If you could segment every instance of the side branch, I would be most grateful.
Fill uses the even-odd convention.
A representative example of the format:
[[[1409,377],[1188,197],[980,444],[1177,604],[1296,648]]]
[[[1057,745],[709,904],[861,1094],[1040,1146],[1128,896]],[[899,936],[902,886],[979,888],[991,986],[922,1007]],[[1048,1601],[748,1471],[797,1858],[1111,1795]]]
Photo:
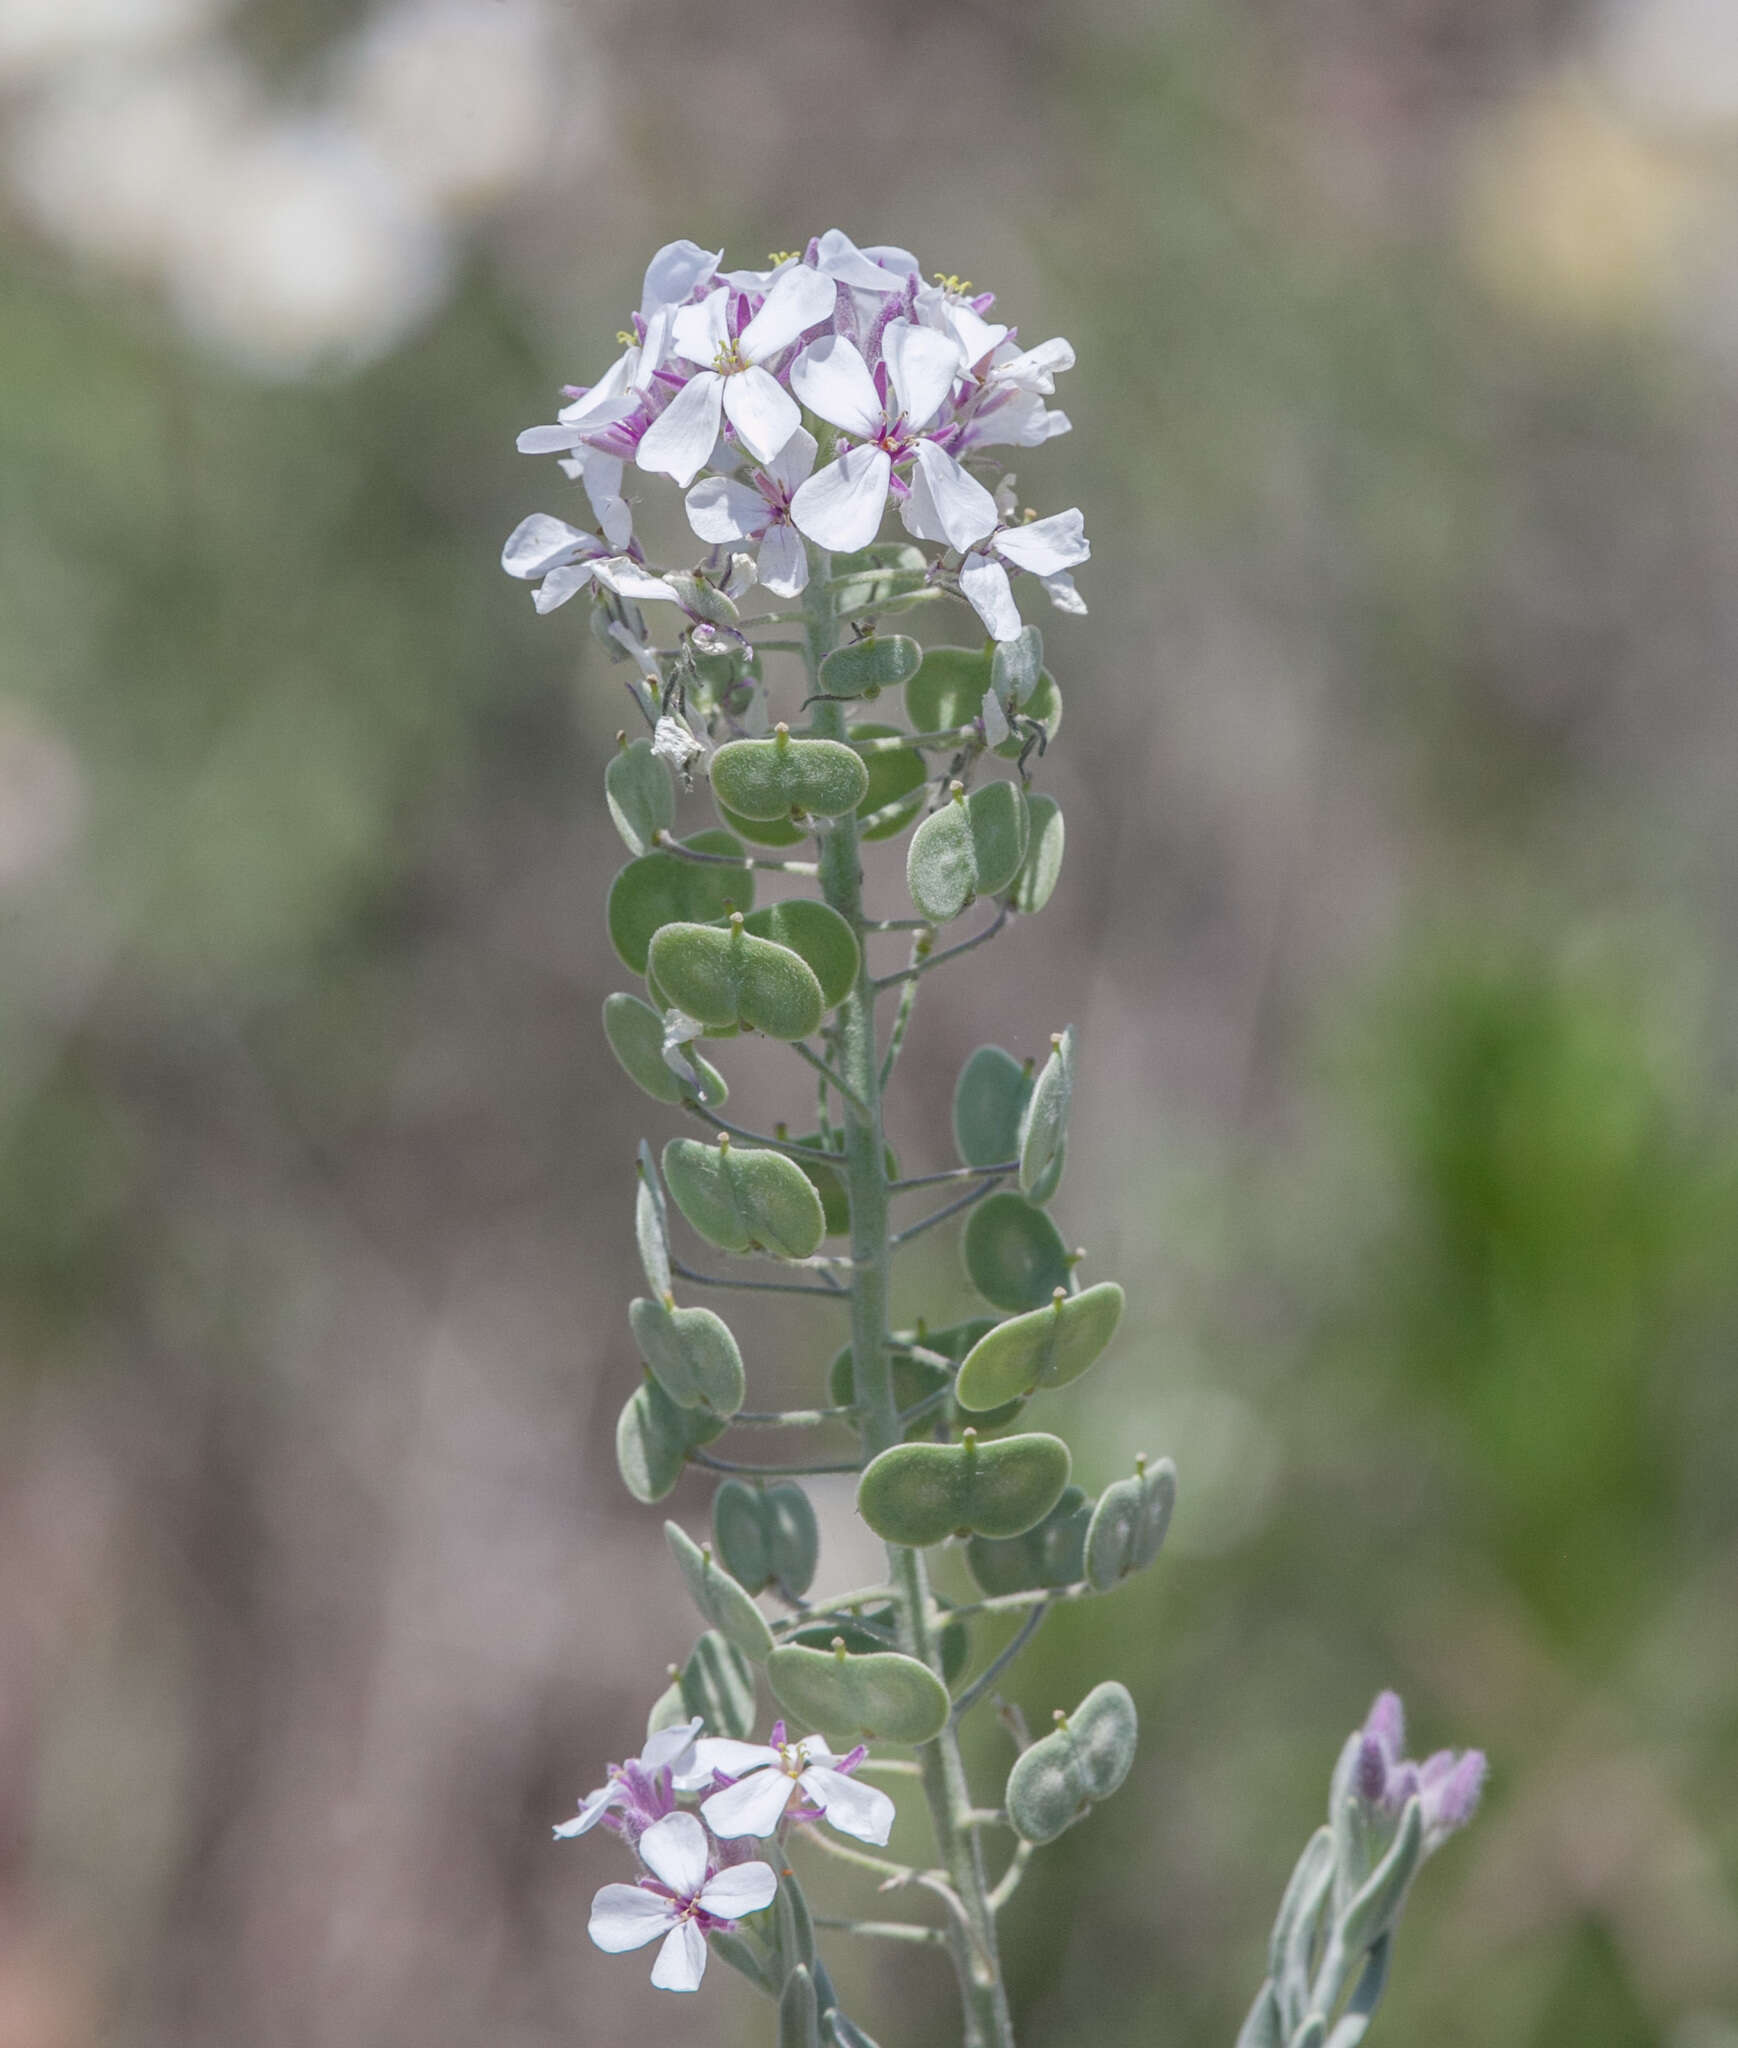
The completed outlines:
[[[944,963],[957,958],[996,937],[1005,927],[1012,913],[1010,904],[1002,903],[991,923],[977,934],[914,963],[903,972],[877,978],[871,985],[878,991],[915,979]]]

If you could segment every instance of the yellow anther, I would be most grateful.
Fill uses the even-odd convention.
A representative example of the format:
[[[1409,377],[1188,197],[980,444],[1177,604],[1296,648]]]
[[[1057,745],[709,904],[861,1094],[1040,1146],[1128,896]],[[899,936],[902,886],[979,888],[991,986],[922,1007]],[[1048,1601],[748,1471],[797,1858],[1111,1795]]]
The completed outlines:
[[[934,280],[943,290],[951,295],[964,296],[971,294],[973,288],[970,281],[950,273],[934,273]]]
[[[774,267],[787,261],[795,260],[799,252],[791,250],[779,251],[770,251],[767,259],[770,266]]]
[[[615,337],[618,343],[626,347],[631,347],[637,344],[638,337],[632,332],[627,330],[618,330]]]

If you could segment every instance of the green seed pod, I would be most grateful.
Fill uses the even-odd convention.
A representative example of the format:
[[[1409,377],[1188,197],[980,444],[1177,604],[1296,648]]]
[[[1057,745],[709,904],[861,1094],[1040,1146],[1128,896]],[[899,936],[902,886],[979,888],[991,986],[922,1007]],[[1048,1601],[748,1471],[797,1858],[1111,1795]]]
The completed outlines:
[[[962,1255],[966,1270],[975,1288],[996,1307],[1011,1312],[1028,1311],[1052,1300],[1056,1288],[1068,1289],[1071,1270],[1069,1254],[1054,1223],[1042,1210],[1015,1193],[1003,1191],[989,1197],[970,1210],[962,1237]]]
[[[619,1415],[616,1434],[617,1466],[630,1493],[644,1504],[651,1504],[670,1494],[680,1476],[689,1449],[711,1443],[728,1425],[728,1419],[706,1410],[679,1408],[655,1381],[647,1377],[635,1390]]]
[[[821,662],[819,670],[820,689],[829,696],[844,698],[871,696],[906,683],[919,669],[923,651],[917,642],[900,634],[881,636],[872,633],[832,650]]]
[[[1043,642],[1040,630],[1035,625],[1026,625],[1014,639],[996,643],[992,654],[990,686],[1006,711],[1023,708],[1036,690],[1043,671]]]
[[[967,1564],[984,1594],[994,1596],[1033,1589],[1074,1585],[1085,1577],[1083,1562],[1092,1503],[1081,1487],[1070,1484],[1044,1520],[1020,1537],[998,1540],[975,1536],[967,1544]]]
[[[821,989],[824,1008],[831,1011],[850,993],[862,964],[859,943],[848,922],[825,903],[805,898],[794,898],[753,911],[743,921],[747,934],[795,952],[812,971]]]
[[[1066,1163],[1066,1142],[1058,1145],[1048,1168],[1034,1183],[1027,1196],[1035,1204],[1043,1206],[1050,1202],[1061,1183]]]
[[[906,1441],[931,1440],[939,1422],[955,1430],[970,1426],[981,1440],[1015,1420],[1026,1403],[1020,1397],[988,1411],[965,1413],[952,1403],[927,1411],[908,1426]],[[945,1389],[951,1377],[943,1367],[896,1352],[891,1360],[895,1406],[902,1412],[916,1407]],[[980,1338],[998,1325],[994,1317],[979,1317],[938,1332],[905,1331],[894,1333],[902,1343],[921,1343],[925,1349],[958,1362]],[[829,1374],[830,1399],[836,1406],[851,1406],[856,1399],[852,1354],[848,1345],[835,1356]]]
[[[992,782],[966,796],[959,792],[923,821],[913,835],[907,855],[907,886],[918,911],[932,923],[945,923],[961,913],[979,895],[993,895],[1013,881],[1026,852],[1028,828],[1025,795],[1017,783]]]
[[[772,738],[731,741],[718,749],[711,762],[711,777],[717,800],[747,818],[772,820],[789,817],[795,810],[819,817],[838,817],[854,810],[868,790],[867,771],[860,757],[845,744],[831,739],[796,739],[781,725]]]
[[[793,1603],[812,1585],[818,1561],[818,1526],[813,1508],[802,1488],[793,1482],[751,1486],[732,1478],[721,1483],[713,1499],[712,1522],[714,1547],[726,1566],[749,1593],[757,1594],[772,1586]]]
[[[630,1326],[642,1359],[662,1388],[680,1408],[707,1410],[729,1418],[741,1408],[747,1390],[741,1355],[733,1334],[721,1318],[705,1307],[677,1308],[669,1301],[640,1297],[629,1305]]]
[[[664,579],[677,594],[684,608],[692,616],[718,626],[736,625],[740,615],[734,601],[706,578],[689,571],[671,570],[664,573]]]
[[[652,938],[648,965],[658,988],[678,1008],[705,1025],[742,1025],[784,1042],[806,1037],[818,1027],[825,1010],[820,983],[805,961],[787,947],[747,933],[744,921],[734,918],[729,928],[691,923],[667,923]]]
[[[1052,1509],[1068,1482],[1071,1460],[1067,1445],[1049,1434],[1029,1433],[980,1444],[970,1430],[959,1444],[912,1443],[895,1446],[874,1457],[858,1482],[858,1510],[869,1527],[886,1541],[923,1549],[954,1534],[1014,1537],[1035,1526]]]
[[[1018,1160],[1021,1120],[1034,1083],[1031,1072],[1000,1046],[983,1046],[973,1053],[962,1069],[956,1085],[953,1106],[953,1132],[960,1157],[965,1164],[986,1167]]]
[[[603,1022],[606,1037],[621,1066],[643,1091],[658,1101],[672,1106],[694,1098],[695,1092],[663,1059],[663,1019],[659,1012],[633,994],[618,992],[604,999]],[[715,1108],[727,1100],[728,1088],[722,1076],[707,1062],[691,1052],[689,1056],[701,1080],[700,1101]]]
[[[766,1673],[774,1696],[789,1714],[834,1741],[886,1741],[917,1744],[932,1740],[946,1724],[950,1704],[945,1687],[927,1665],[897,1652],[879,1651],[860,1656],[792,1644],[777,1647],[766,1660]]]
[[[721,1633],[712,1630],[702,1634],[677,1680],[684,1718],[702,1715],[707,1734],[745,1741],[752,1733],[757,1719],[757,1700],[753,1666]]]
[[[1122,1684],[1109,1680],[1094,1688],[1070,1717],[1059,1716],[1056,1729],[1021,1753],[1009,1775],[1005,1804],[1013,1827],[1024,1840],[1040,1845],[1056,1838],[1097,1803],[1116,1791],[1133,1765],[1138,1733],[1138,1718],[1132,1697]]]
[[[688,862],[672,852],[656,851],[630,863],[616,875],[608,900],[607,917],[609,935],[619,957],[634,973],[645,974],[651,940],[661,926],[678,920],[705,924],[724,917],[734,910],[749,911],[754,903],[755,879],[752,869]],[[742,844],[729,832],[708,829],[680,842],[698,852],[742,858]]]
[[[1029,835],[1027,853],[1009,896],[1014,910],[1030,916],[1042,910],[1052,895],[1060,876],[1065,844],[1064,816],[1057,801],[1044,793],[1028,794]]]
[[[946,646],[925,648],[920,668],[906,687],[905,705],[916,731],[942,731],[969,724],[979,717],[984,696],[991,686],[992,660],[988,650]]]
[[[806,1967],[799,1965],[788,1973],[779,1998],[777,2021],[777,2048],[821,2048],[818,2004],[812,1975]]]
[[[1049,1306],[1014,1317],[996,1326],[974,1346],[961,1366],[954,1393],[962,1409],[988,1409],[1016,1396],[1066,1385],[1086,1371],[1110,1342],[1122,1314],[1124,1291],[1115,1283],[1105,1281],[1072,1296],[1055,1296]]]
[[[1071,1025],[1052,1039],[1052,1054],[1039,1074],[1022,1119],[1019,1146],[1021,1190],[1031,1191],[1051,1169],[1065,1141],[1072,1094],[1075,1041]]]
[[[649,1145],[641,1139],[638,1149],[635,1229],[637,1244],[648,1287],[660,1300],[673,1293],[667,1213],[662,1189]]]
[[[843,1161],[838,1168],[805,1159],[797,1162],[815,1187],[822,1201],[826,1236],[833,1237],[848,1235],[851,1229],[849,1196]],[[899,1160],[889,1144],[883,1151],[888,1180],[899,1178]],[[807,1148],[822,1149],[823,1142],[819,1132],[807,1132],[790,1141]]]
[[[901,748],[864,757],[869,779],[868,791],[858,807],[861,838],[867,841],[887,839],[902,832],[921,808],[929,771],[922,755],[914,749]],[[897,737],[902,730],[897,726],[875,723],[854,723],[850,728],[851,740]]]
[[[893,599],[924,587],[928,566],[922,551],[906,542],[877,542],[862,550],[834,555],[831,561],[838,613],[842,616],[871,611]]]
[[[719,801],[714,791],[714,806],[724,825],[739,837],[761,847],[786,848],[800,843],[809,836],[812,828],[806,821],[787,816],[772,820],[747,819]]]
[[[605,792],[608,811],[631,855],[642,856],[653,851],[657,833],[673,828],[675,815],[675,793],[670,769],[653,752],[649,740],[641,737],[623,745],[605,767]]]
[[[793,1632],[786,1640],[809,1647],[827,1649],[841,1639],[850,1655],[870,1654],[886,1646],[888,1635],[896,1628],[897,1616],[891,1603],[861,1608],[861,1625],[852,1621],[829,1619]],[[961,1676],[970,1658],[970,1634],[964,1621],[945,1621],[936,1638],[943,1682],[950,1687]],[[878,1635],[868,1624],[881,1631]]]
[[[775,1643],[769,1625],[749,1594],[712,1556],[709,1548],[698,1547],[674,1521],[665,1522],[665,1537],[687,1583],[688,1589],[703,1618],[743,1654],[756,1662],[763,1662]]]
[[[1177,1478],[1174,1463],[1166,1457],[1148,1469],[1144,1460],[1138,1461],[1136,1475],[1107,1486],[1094,1508],[1086,1540],[1085,1574],[1096,1591],[1106,1592],[1132,1573],[1146,1568],[1156,1559],[1169,1527],[1176,1500]]]
[[[793,1161],[764,1148],[732,1148],[727,1139],[714,1146],[684,1138],[668,1142],[662,1155],[663,1177],[680,1210],[698,1233],[726,1251],[764,1250],[785,1258],[804,1259],[815,1253],[824,1232],[824,1212],[814,1187]]]
[[[655,1701],[648,1714],[646,1729],[647,1740],[662,1730],[690,1720],[683,1702],[678,1676]]]

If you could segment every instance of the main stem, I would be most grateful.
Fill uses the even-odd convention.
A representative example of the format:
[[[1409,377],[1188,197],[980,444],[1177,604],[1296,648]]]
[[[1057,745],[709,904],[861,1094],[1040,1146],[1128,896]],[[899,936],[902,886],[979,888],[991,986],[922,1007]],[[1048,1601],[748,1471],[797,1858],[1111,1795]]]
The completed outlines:
[[[852,925],[863,951],[857,983],[837,1012],[835,1055],[839,1072],[857,1099],[843,1101],[845,1162],[850,1202],[854,1272],[851,1301],[853,1375],[866,1452],[872,1457],[901,1440],[887,1340],[891,1265],[888,1193],[873,979],[869,967],[857,821],[849,814],[826,831],[819,876],[826,902]],[[965,2024],[964,2048],[1015,2048],[978,1833],[966,1821],[973,1808],[955,1731],[951,1726],[917,1752],[922,1780],[943,1865],[965,1911],[966,1928],[950,1925],[949,1943],[959,1982]],[[941,1674],[923,1553],[891,1543],[886,1546],[890,1581],[896,1592],[900,1646]],[[805,599],[806,652],[811,692],[820,690],[819,665],[835,643],[837,622],[828,588],[829,562],[824,555],[815,563]],[[812,730],[821,737],[846,738],[846,706],[823,698],[813,705]]]

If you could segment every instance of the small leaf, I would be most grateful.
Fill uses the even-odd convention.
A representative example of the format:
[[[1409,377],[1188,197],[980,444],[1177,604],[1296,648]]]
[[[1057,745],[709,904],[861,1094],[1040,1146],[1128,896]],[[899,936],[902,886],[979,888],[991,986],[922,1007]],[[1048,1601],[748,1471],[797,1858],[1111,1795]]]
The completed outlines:
[[[781,1645],[767,1658],[766,1671],[774,1695],[788,1713],[822,1732],[828,1739],[882,1741],[917,1744],[932,1740],[946,1724],[950,1703],[942,1681],[920,1661],[888,1650],[855,1657],[796,1645]]]
[[[618,992],[604,999],[603,1020],[606,1038],[620,1065],[644,1092],[663,1104],[674,1105],[694,1099],[695,1091],[664,1060],[664,1020],[659,1012],[633,994]],[[689,1055],[701,1079],[700,1101],[715,1108],[727,1100],[728,1086],[716,1069],[696,1054]]]
[[[1014,910],[1030,916],[1043,910],[1059,880],[1065,848],[1065,824],[1061,807],[1054,798],[1042,793],[1028,794],[1029,834],[1027,852],[1009,896]]]
[[[667,1301],[639,1297],[629,1305],[630,1326],[644,1363],[670,1398],[681,1408],[709,1410],[728,1419],[741,1408],[747,1388],[739,1346],[725,1321],[705,1307],[679,1308]]]
[[[787,1976],[779,2001],[777,2036],[777,2048],[820,2048],[818,2003],[813,1979],[807,1967],[798,1964]]]
[[[1131,1695],[1119,1682],[1107,1681],[1094,1688],[1069,1717],[1019,1755],[1007,1783],[1006,1808],[1016,1831],[1024,1840],[1040,1845],[1058,1837],[1094,1804],[1110,1796],[1122,1784],[1134,1762],[1139,1722]]]
[[[648,966],[657,986],[676,1007],[705,1025],[745,1026],[787,1043],[807,1036],[818,1027],[825,1010],[820,983],[805,961],[788,947],[748,933],[745,921],[734,920],[729,928],[678,921],[662,926],[651,941]]]
[[[701,1410],[679,1408],[655,1381],[647,1377],[629,1398],[618,1420],[616,1436],[617,1461],[625,1486],[643,1504],[655,1503],[671,1492],[680,1476],[689,1449],[710,1443],[728,1426],[727,1419]]]
[[[901,686],[917,673],[924,652],[916,641],[900,634],[880,636],[873,633],[837,648],[823,658],[818,672],[821,691],[833,697],[858,698]]]
[[[816,1189],[792,1160],[763,1148],[709,1146],[697,1140],[675,1139],[666,1144],[662,1157],[664,1179],[680,1210],[700,1235],[726,1251],[765,1250],[787,1259],[806,1259],[816,1251],[824,1232],[824,1213]]]
[[[1069,1485],[1045,1519],[1019,1538],[996,1540],[974,1535],[967,1546],[967,1563],[981,1590],[989,1596],[1077,1584],[1085,1577],[1083,1559],[1092,1504],[1081,1487]]]
[[[826,2015],[824,2025],[829,2031],[829,2039],[833,2048],[877,2048],[877,2044],[862,2030],[836,2009]]]
[[[1270,1980],[1264,1984],[1237,2038],[1236,2048],[1286,2048],[1276,1991]]]
[[[956,1145],[964,1164],[987,1167],[1018,1160],[1021,1118],[1033,1087],[1033,1074],[1003,1048],[991,1045],[978,1048],[967,1061],[956,1084],[953,1106],[953,1127]]]
[[[675,790],[668,765],[653,753],[650,741],[641,737],[622,747],[608,762],[605,772],[606,803],[610,816],[631,855],[642,856],[654,850],[656,833],[672,829],[675,817]]]
[[[1421,1802],[1415,1797],[1407,1801],[1393,1844],[1341,1917],[1337,1932],[1349,1955],[1356,1955],[1367,1949],[1391,1928],[1423,1856],[1423,1828]]]
[[[848,922],[825,903],[805,898],[794,898],[755,911],[744,918],[744,930],[752,936],[775,943],[797,954],[813,973],[821,989],[824,1008],[830,1010],[844,1000],[856,982],[861,960],[860,946]]]
[[[1014,1397],[1068,1384],[1090,1368],[1114,1336],[1124,1305],[1123,1289],[1115,1283],[1104,1281],[1071,1296],[1054,1298],[1050,1306],[1003,1321],[978,1341],[961,1366],[955,1388],[956,1399],[964,1410],[990,1409]]]
[[[642,1139],[638,1146],[635,1232],[637,1244],[648,1287],[660,1300],[672,1294],[672,1276],[667,1213],[662,1189],[650,1146]]]
[[[766,1619],[744,1588],[713,1558],[709,1550],[696,1545],[674,1521],[665,1522],[665,1536],[700,1613],[734,1647],[755,1662],[763,1662],[775,1643]]]
[[[903,831],[921,807],[929,773],[923,756],[914,749],[901,748],[864,757],[870,785],[858,809],[861,838],[866,841],[887,839]],[[850,728],[851,740],[897,737],[902,729],[897,726],[875,723],[854,723]]]
[[[748,911],[754,904],[755,876],[752,869],[686,861],[676,854],[658,850],[631,862],[616,875],[608,900],[607,919],[610,938],[621,960],[635,973],[644,974],[652,937],[661,926],[678,921],[709,923],[735,910]],[[696,851],[741,858],[742,846],[733,834],[715,829],[699,832],[681,843]]]
[[[794,739],[782,726],[772,738],[730,741],[718,749],[711,762],[711,778],[718,801],[746,818],[774,820],[799,812],[822,817],[836,817],[855,810],[868,790],[868,775],[862,759],[841,741],[822,738]]]
[[[1066,1140],[1073,1085],[1075,1042],[1072,1026],[1052,1039],[1052,1052],[1036,1080],[1021,1122],[1019,1149],[1021,1190],[1029,1193],[1050,1170]]]
[[[1291,2038],[1290,2048],[1324,2048],[1326,2022],[1321,2015],[1312,2015],[1304,2021]]]
[[[1177,1486],[1174,1462],[1164,1457],[1149,1469],[1142,1467],[1134,1476],[1107,1486],[1094,1509],[1086,1540],[1085,1575],[1098,1592],[1108,1591],[1127,1576],[1150,1565],[1160,1552],[1174,1510]]]
[[[817,1567],[819,1538],[815,1512],[804,1490],[793,1481],[755,1487],[733,1479],[721,1483],[714,1497],[712,1513],[713,1545],[729,1570],[752,1595],[774,1586],[793,1603],[809,1590]]]
[[[816,1958],[812,1918],[805,1896],[793,1873],[787,1871],[780,1877],[775,1906],[775,1921],[781,1977],[799,1967],[812,1967]]]
[[[977,1290],[997,1308],[1014,1312],[1028,1311],[1050,1302],[1057,1288],[1067,1289],[1071,1271],[1068,1252],[1054,1223],[1043,1210],[1010,1191],[1001,1191],[978,1204],[970,1211],[962,1237],[962,1255],[967,1272]]]
[[[758,1708],[753,1666],[719,1631],[702,1633],[677,1681],[685,1718],[701,1715],[707,1734],[745,1741],[755,1729]]]
[[[981,1444],[970,1434],[959,1444],[912,1443],[895,1446],[873,1458],[858,1483],[858,1509],[868,1526],[887,1541],[922,1549],[958,1532],[1003,1538],[1021,1535],[1049,1514],[1068,1482],[1071,1461],[1067,1445],[1048,1433],[1026,1433]]]
[[[763,1992],[775,1999],[779,1996],[780,1984],[769,1973],[762,1951],[758,1944],[741,1934],[727,1929],[715,1929],[708,1938],[712,1952]]]

